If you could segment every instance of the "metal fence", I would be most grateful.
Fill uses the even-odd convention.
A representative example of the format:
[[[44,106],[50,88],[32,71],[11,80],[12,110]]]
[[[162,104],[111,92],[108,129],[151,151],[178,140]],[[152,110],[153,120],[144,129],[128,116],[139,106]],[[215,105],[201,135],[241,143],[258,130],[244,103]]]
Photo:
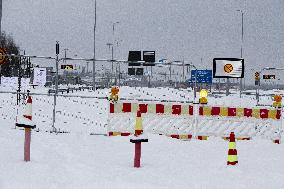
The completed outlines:
[[[93,133],[102,134],[106,133],[108,101],[103,95],[97,97],[72,94],[57,94],[57,102],[55,112],[55,127],[57,132],[84,133],[89,134]],[[54,94],[30,93],[32,97],[33,120],[37,126],[36,130],[46,132],[52,131],[53,115],[53,98]],[[13,128],[15,128],[15,124],[17,120],[17,116],[22,116],[25,112],[26,101],[27,93],[21,93],[21,101],[17,104],[17,97],[18,93],[14,92],[2,92],[0,94],[0,120],[4,121]]]

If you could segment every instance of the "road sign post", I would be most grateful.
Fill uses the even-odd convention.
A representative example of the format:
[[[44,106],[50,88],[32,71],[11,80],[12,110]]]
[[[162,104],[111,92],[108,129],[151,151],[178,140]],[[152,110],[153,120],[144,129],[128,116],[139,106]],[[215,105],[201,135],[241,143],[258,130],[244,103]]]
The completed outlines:
[[[197,83],[207,83],[212,84],[212,70],[200,70],[194,69],[196,70],[191,70],[191,78],[190,80],[192,85],[194,81],[194,99],[196,99],[197,85]]]
[[[260,79],[260,73],[259,72],[255,72],[255,85],[257,86],[256,91],[256,95],[257,105],[259,101],[259,93]]]
[[[229,94],[230,83],[229,78],[243,78],[244,76],[244,59],[234,58],[214,58],[213,61],[213,77],[216,78],[227,78],[226,96],[230,95]],[[240,88],[240,98],[242,90],[240,86]]]

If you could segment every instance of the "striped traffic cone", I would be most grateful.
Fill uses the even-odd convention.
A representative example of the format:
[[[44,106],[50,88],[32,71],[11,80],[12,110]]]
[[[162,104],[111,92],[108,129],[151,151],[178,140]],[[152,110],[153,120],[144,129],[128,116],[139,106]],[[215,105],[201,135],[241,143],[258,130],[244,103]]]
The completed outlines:
[[[237,152],[236,148],[235,137],[234,132],[231,132],[230,134],[229,143],[228,158],[227,165],[236,165],[238,163]]]
[[[135,136],[141,135],[143,132],[142,122],[141,113],[139,109],[137,112],[135,127]]]
[[[32,120],[32,100],[31,96],[28,96],[26,107],[26,111],[24,115],[23,116],[28,119],[31,120]]]

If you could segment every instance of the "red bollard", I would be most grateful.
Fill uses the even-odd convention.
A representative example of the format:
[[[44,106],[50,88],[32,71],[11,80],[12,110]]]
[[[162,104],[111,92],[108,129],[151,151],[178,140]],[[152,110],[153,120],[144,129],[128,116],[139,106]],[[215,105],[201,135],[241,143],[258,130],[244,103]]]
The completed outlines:
[[[134,167],[139,168],[140,166],[141,152],[141,142],[137,142],[139,143],[135,143],[135,150],[134,163]]]
[[[24,150],[24,161],[30,161],[30,152],[31,136],[31,128],[25,128],[25,135]]]
[[[148,139],[134,138],[129,140],[131,141],[130,142],[135,144],[135,149],[134,162],[134,166],[135,168],[139,168],[140,167],[141,151],[141,143],[144,142],[148,142]]]
[[[143,136],[143,134],[142,119],[140,110],[138,110],[137,113],[135,128],[135,131],[134,138],[130,139],[131,144],[132,143],[135,143],[135,151],[134,162],[134,166],[135,168],[139,168],[140,167],[141,151],[141,143],[144,142],[148,142],[148,139]]]

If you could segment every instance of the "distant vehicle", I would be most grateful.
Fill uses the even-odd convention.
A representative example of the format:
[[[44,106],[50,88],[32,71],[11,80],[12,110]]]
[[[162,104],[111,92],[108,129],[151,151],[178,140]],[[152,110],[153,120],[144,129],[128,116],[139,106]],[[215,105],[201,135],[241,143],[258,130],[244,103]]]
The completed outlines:
[[[126,83],[128,81],[141,81],[141,78],[129,78],[125,79]]]

